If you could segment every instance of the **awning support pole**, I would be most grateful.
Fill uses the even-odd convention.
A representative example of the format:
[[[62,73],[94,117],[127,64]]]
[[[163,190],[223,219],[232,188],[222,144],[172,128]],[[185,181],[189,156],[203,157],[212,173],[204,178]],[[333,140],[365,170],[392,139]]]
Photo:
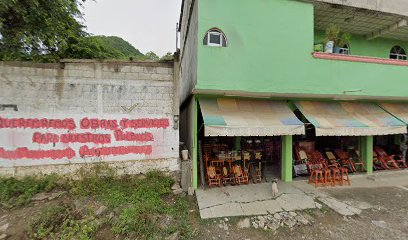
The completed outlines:
[[[367,170],[367,175],[371,175],[373,172],[373,136],[364,136],[362,137],[361,138],[361,154],[362,160],[364,163],[365,167]]]
[[[193,186],[195,190],[197,190],[198,184],[198,137],[198,108],[197,99],[194,95],[193,112],[193,158]]]
[[[281,159],[282,162],[281,167],[281,175],[282,181],[287,182],[292,182],[292,171],[293,159],[292,155],[293,151],[292,136],[282,136],[282,141],[281,139],[282,144],[281,153],[282,154]]]
[[[235,146],[234,145],[235,149],[233,149],[237,151],[241,150],[241,136],[237,136],[236,138],[235,136],[235,142],[234,144]]]

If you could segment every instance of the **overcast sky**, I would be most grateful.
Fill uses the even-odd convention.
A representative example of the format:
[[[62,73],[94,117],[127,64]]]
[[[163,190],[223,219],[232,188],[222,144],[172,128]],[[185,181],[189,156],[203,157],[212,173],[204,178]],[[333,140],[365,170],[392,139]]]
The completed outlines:
[[[145,53],[149,51],[153,51],[160,56],[164,55],[168,52],[174,52],[176,47],[176,23],[178,23],[181,6],[181,0],[103,0],[91,1],[89,0],[85,2],[83,11],[85,20],[85,24],[88,32],[96,35],[117,36],[121,37],[132,44],[136,48]]]

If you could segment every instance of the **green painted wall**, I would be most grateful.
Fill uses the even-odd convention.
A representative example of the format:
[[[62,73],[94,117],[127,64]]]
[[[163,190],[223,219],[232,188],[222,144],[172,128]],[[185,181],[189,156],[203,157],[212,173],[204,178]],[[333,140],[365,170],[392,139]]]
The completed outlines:
[[[198,79],[196,89],[243,91],[250,92],[262,92],[290,94],[343,94],[343,91],[362,90],[351,94],[370,96],[401,97],[408,97],[408,67],[376,64],[314,59],[311,54],[315,37],[313,26],[313,8],[312,4],[289,0],[275,0],[271,1],[261,0],[200,0],[198,8]],[[352,54],[387,57],[392,41],[380,39],[369,42],[355,36],[351,43]],[[201,44],[206,31],[217,26],[226,33],[229,44],[227,48],[208,47]],[[320,36],[317,32],[316,39]]]

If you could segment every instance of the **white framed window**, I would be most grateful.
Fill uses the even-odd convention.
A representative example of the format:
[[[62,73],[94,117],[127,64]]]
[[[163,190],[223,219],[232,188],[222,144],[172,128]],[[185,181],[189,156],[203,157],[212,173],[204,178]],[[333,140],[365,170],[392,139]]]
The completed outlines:
[[[227,40],[224,33],[221,30],[217,29],[210,29],[206,34],[204,38],[203,43],[205,45],[216,47],[227,47]]]
[[[402,47],[398,46],[395,46],[391,49],[390,54],[390,59],[403,60],[407,60],[407,55],[405,51]]]

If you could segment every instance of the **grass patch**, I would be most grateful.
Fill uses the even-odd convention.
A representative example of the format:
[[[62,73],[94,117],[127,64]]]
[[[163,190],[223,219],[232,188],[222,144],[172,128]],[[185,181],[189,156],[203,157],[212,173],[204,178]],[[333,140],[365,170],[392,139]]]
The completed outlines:
[[[146,174],[144,178],[132,176],[128,176],[121,178],[117,178],[113,175],[105,174],[101,177],[101,172],[96,171],[94,175],[88,175],[81,181],[73,182],[71,188],[72,194],[80,196],[91,196],[107,206],[113,211],[117,213],[117,217],[109,221],[114,234],[123,236],[132,237],[142,236],[146,238],[158,237],[161,238],[178,231],[180,235],[188,238],[191,233],[187,223],[188,203],[185,197],[179,197],[171,195],[171,187],[174,182],[170,177],[165,176],[159,172],[150,172]]]
[[[45,209],[40,217],[31,222],[29,228],[29,235],[31,239],[84,239],[92,239],[98,229],[99,225],[94,219],[85,220],[81,220],[82,217],[80,215],[72,206],[66,205],[60,206],[53,206]]]
[[[160,172],[150,172],[143,176],[116,176],[115,171],[103,164],[99,164],[92,168],[78,172],[82,180],[75,180],[67,181],[56,176],[48,176],[41,178],[33,178],[29,177],[19,180],[11,178],[7,179],[0,179],[0,202],[5,206],[21,206],[29,202],[35,193],[51,191],[57,188],[66,190],[70,193],[59,201],[60,205],[46,208],[39,217],[30,223],[28,232],[31,239],[93,239],[98,233],[99,229],[107,229],[119,239],[163,239],[175,233],[182,239],[191,239],[193,235],[188,220],[189,202],[185,196],[177,196],[172,194],[171,187],[174,183],[173,179]],[[96,210],[103,206],[107,207],[103,214],[96,214]]]
[[[22,206],[28,203],[34,195],[40,192],[48,192],[58,187],[57,179],[59,178],[55,175],[49,175],[44,177],[39,178],[33,177],[26,177],[22,179],[8,178],[0,178],[0,202],[1,206],[7,208],[11,208],[15,206]]]

